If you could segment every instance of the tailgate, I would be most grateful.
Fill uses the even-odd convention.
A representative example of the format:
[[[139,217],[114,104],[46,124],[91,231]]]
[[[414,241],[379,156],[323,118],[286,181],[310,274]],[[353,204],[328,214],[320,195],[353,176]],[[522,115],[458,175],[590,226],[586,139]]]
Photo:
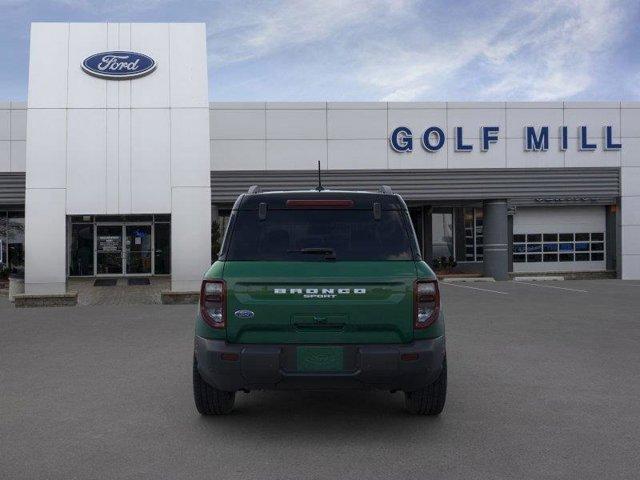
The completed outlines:
[[[246,262],[225,262],[224,277],[227,284],[227,340],[231,343],[295,343],[318,344],[363,343],[406,343],[413,339],[412,317],[413,313],[413,283],[417,275],[413,261],[327,262],[282,262],[278,261]]]

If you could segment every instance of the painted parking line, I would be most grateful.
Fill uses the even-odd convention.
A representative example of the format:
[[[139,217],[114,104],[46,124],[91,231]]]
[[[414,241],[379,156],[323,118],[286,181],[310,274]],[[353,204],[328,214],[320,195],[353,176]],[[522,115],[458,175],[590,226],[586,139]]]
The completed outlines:
[[[509,294],[506,292],[499,291],[488,289],[476,287],[474,287],[466,285],[461,285],[457,283],[441,282],[439,283],[444,284],[455,287],[464,288],[482,291],[488,292],[505,295]]]
[[[586,290],[578,289],[574,289],[565,287],[561,287],[549,285],[540,284],[536,283],[532,283],[520,281],[515,281],[512,283],[527,285],[542,288],[549,288],[562,290],[569,291],[585,293],[590,293]]]

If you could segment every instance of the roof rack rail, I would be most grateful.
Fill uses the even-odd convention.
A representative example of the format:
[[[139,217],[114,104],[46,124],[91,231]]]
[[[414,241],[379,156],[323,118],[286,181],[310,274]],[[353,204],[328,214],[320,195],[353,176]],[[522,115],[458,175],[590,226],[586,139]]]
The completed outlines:
[[[379,192],[385,194],[393,194],[392,188],[387,185],[381,185],[379,188]]]
[[[257,194],[262,192],[262,190],[259,185],[251,185],[249,188],[247,193],[250,194]]]

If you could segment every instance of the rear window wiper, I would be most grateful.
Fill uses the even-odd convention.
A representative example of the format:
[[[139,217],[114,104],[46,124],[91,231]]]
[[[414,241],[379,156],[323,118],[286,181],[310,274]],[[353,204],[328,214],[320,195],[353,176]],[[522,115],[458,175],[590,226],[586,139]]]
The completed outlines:
[[[335,260],[336,258],[334,249],[327,247],[307,247],[309,248],[304,248],[296,250],[288,250],[287,253],[295,253],[312,254],[316,254],[325,255],[325,259]]]

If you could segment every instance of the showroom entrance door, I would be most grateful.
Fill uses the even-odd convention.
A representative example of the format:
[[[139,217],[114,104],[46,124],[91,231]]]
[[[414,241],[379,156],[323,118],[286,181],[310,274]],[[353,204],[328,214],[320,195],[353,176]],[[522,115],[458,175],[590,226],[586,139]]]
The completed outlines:
[[[150,223],[145,225],[128,225],[124,226],[125,236],[125,256],[124,258],[125,264],[124,268],[127,275],[150,275],[153,270],[153,250],[152,227]]]
[[[95,228],[96,247],[94,256],[95,266],[95,271],[98,276],[139,275],[151,275],[153,271],[153,231],[151,223],[137,224],[104,224],[96,223]]]

